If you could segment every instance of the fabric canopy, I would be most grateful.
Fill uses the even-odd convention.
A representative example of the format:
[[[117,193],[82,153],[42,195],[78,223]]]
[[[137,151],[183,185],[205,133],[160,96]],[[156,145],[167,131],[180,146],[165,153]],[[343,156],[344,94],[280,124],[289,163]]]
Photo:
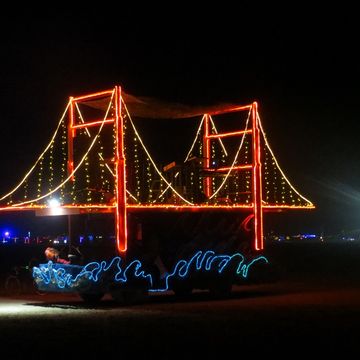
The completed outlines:
[[[137,97],[126,93],[122,90],[122,97],[131,116],[144,118],[161,119],[172,119],[189,118],[202,115],[206,113],[210,114],[216,112],[228,109],[236,106],[232,104],[222,104],[205,107],[197,106],[191,106],[175,103],[170,103],[158,100],[154,98],[146,97]],[[83,102],[81,103],[83,104],[96,109],[106,110],[109,104],[109,98],[107,95],[106,97],[94,100]]]

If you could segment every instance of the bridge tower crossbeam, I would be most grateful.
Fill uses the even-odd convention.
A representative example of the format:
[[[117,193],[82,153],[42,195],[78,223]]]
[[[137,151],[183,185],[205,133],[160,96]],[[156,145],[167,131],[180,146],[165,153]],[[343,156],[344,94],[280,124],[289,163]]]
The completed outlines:
[[[74,171],[74,152],[73,147],[77,129],[86,129],[91,127],[110,124],[115,126],[115,159],[114,157],[115,173],[114,179],[115,185],[115,229],[117,245],[117,249],[119,253],[125,253],[127,249],[126,202],[125,160],[124,149],[123,118],[122,113],[121,86],[115,86],[114,90],[105,91],[79,97],[70,97],[70,105],[68,131],[68,163],[67,165],[69,177]],[[110,96],[115,110],[115,114],[114,118],[98,121],[97,120],[80,124],[76,124],[75,120],[74,111],[76,105],[82,102],[91,101]],[[71,181],[74,181],[74,177],[72,177]]]
[[[252,213],[254,221],[253,222],[253,245],[256,250],[261,250],[264,248],[263,237],[263,217],[262,194],[261,167],[261,157],[260,134],[261,136],[259,121],[257,114],[258,105],[255,101],[250,105],[231,108],[213,113],[211,115],[219,115],[231,112],[249,110],[251,111],[251,129],[239,130],[226,133],[221,133],[211,134],[210,127],[210,114],[205,114],[203,125],[203,139],[204,159],[203,166],[205,171],[211,171],[211,141],[227,137],[244,136],[247,134],[251,134],[252,152],[252,165],[239,165],[235,167],[232,167],[232,171],[252,170]],[[212,194],[211,183],[211,175],[204,177],[203,183],[205,196],[209,199]],[[220,170],[224,171],[230,170],[230,168],[225,168]]]

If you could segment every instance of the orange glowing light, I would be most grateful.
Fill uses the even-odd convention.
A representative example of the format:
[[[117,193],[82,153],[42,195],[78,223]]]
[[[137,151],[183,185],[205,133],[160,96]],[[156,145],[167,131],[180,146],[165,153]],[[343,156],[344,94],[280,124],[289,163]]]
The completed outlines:
[[[239,131],[224,133],[214,134],[208,135],[209,140],[210,139],[214,139],[228,137],[237,136],[245,134],[249,134],[252,133],[252,130],[242,130],[244,131]]]
[[[90,122],[85,123],[81,124],[74,125],[73,124],[72,129],[78,129],[91,127],[95,126],[99,126],[103,124],[113,123],[116,120],[114,119],[109,119],[105,120],[101,120]]]
[[[116,141],[116,154],[115,165],[116,183],[115,187],[116,197],[116,212],[115,216],[116,226],[116,240],[119,253],[125,253],[127,249],[127,231],[126,198],[126,172],[125,165],[123,123],[123,119],[121,111],[122,102],[121,101],[121,88],[117,85],[115,88],[115,113],[116,135],[115,133]]]
[[[208,114],[212,116],[218,115],[225,114],[227,113],[241,111],[246,110],[250,110],[252,105],[244,105],[246,106],[241,106],[233,107],[217,111],[214,111],[210,113]]]
[[[178,196],[177,201],[182,204],[164,203],[127,204],[127,194],[132,195],[126,188],[126,161],[124,147],[124,120],[122,111],[127,111],[126,104],[122,102],[120,86],[116,86],[113,90],[104,91],[77,97],[71,97],[68,105],[67,146],[68,157],[67,161],[68,179],[74,180],[74,174],[81,164],[74,164],[74,140],[77,129],[114,124],[114,136],[115,156],[110,167],[106,164],[114,180],[114,199],[106,204],[76,204],[62,205],[56,208],[59,214],[75,214],[105,212],[114,213],[117,252],[122,255],[126,254],[128,233],[127,224],[127,213],[133,212],[150,211],[198,212],[203,211],[242,211],[249,214],[244,221],[244,229],[253,231],[252,247],[258,251],[264,249],[263,234],[263,212],[290,210],[310,210],[316,207],[292,188],[303,200],[307,201],[307,205],[292,205],[267,203],[262,199],[263,193],[262,174],[261,141],[264,138],[271,154],[274,157],[268,144],[257,112],[258,106],[256,102],[250,105],[233,107],[212,112],[204,115],[197,134],[203,129],[202,148],[202,169],[204,173],[202,180],[202,186],[207,197],[207,203],[194,204],[177,192],[156,167],[144,145],[145,152],[161,178],[167,185],[166,190],[170,189]],[[217,140],[222,144],[221,138],[237,136],[243,136],[243,140],[247,134],[251,134],[251,145],[250,152],[253,158],[250,165],[247,160],[243,164],[234,160],[232,166],[212,167],[212,141]],[[214,189],[216,183],[213,179],[217,172],[228,172],[228,176],[233,171],[240,171],[249,170],[248,174],[252,185],[246,189],[252,194],[251,203],[226,203],[215,199],[221,187]],[[75,108],[78,103],[98,99],[102,100],[109,96],[109,109],[114,109],[115,118],[107,118],[107,112],[104,120],[94,120],[86,123],[81,117],[82,124],[76,124]],[[218,133],[210,115],[219,115],[248,109],[249,116],[246,123],[245,129],[224,133]],[[44,198],[58,189],[58,188],[38,198],[2,207],[0,207],[0,211],[34,210],[39,213],[45,214],[49,207],[45,205],[40,205],[39,200]],[[136,135],[142,145],[141,139],[138,135],[134,125],[133,126]],[[101,160],[105,162],[104,158],[99,154]],[[285,176],[280,169],[282,176],[288,181]],[[247,128],[250,120],[251,128]],[[250,222],[253,217],[254,221]],[[127,116],[131,119],[127,112]]]
[[[204,120],[204,130],[203,143],[204,159],[205,157],[204,165],[204,169],[208,169],[210,166],[210,147],[211,149],[209,135],[210,134],[209,127],[209,115],[205,113]],[[211,195],[211,181],[210,177],[205,177],[204,180],[204,191],[205,195],[209,198]]]
[[[254,248],[259,251],[263,249],[263,220],[262,197],[261,167],[261,165],[260,129],[258,124],[257,109],[257,104],[255,101],[252,105],[252,123],[253,145],[253,174],[252,178],[253,192],[253,200],[254,222]]]
[[[252,165],[240,165],[242,166],[225,167],[218,168],[214,168],[206,169],[207,171],[226,172],[232,170],[245,170],[252,169]]]
[[[114,90],[106,90],[108,91],[104,91],[91,94],[86,95],[73,98],[73,101],[77,102],[86,100],[93,99],[101,97],[110,96],[112,95]]]
[[[69,119],[68,132],[68,175],[73,174],[74,170],[73,153],[73,139],[75,135],[75,131],[73,130],[74,118],[74,102],[72,97],[70,97]],[[74,177],[72,177],[71,180],[74,181]]]

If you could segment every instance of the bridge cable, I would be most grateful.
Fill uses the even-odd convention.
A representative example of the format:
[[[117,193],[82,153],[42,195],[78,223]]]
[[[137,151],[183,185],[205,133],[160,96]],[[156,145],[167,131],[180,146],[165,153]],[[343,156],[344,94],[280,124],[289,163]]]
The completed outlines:
[[[34,199],[22,202],[23,203],[14,204],[10,207],[16,207],[20,206],[34,202],[36,203],[38,201],[47,197],[55,192],[70,180],[78,170],[93,147],[102,130],[103,127],[108,116],[108,114],[111,108],[113,98],[115,91],[113,91],[105,116],[99,128],[98,132],[91,143],[85,154],[82,158],[79,163],[74,169],[68,177],[54,189],[46,194]]]
[[[294,187],[287,178],[283,171],[282,170],[272,150],[271,149],[264,130],[263,129],[260,117],[258,113],[257,112],[257,117],[261,131],[263,135],[265,142],[266,146],[270,152],[277,167],[281,174],[284,178],[293,191],[300,197],[305,201],[307,202],[309,206],[314,206],[312,202],[300,194]]]
[[[69,101],[63,114],[53,135],[50,141],[43,152],[41,154],[38,158],[34,164],[26,174],[19,184],[14,187],[11,191],[2,197],[1,196],[0,201],[3,200],[12,194],[22,185],[32,172],[38,163],[42,158],[50,147],[54,141],[58,131],[62,123],[70,105],[70,101]]]
[[[154,161],[150,155],[150,154],[144,144],[138,132],[137,131],[135,126],[131,118],[131,116],[123,99],[122,100],[123,104],[129,118],[129,120],[132,126],[134,131],[142,146],[150,161],[154,167],[156,171],[161,178],[173,191],[177,196],[190,205],[195,205],[186,199],[173,188],[172,184],[168,182],[157,167]]]
[[[210,201],[214,196],[218,195],[217,194],[221,189],[223,187],[229,176],[234,167],[238,157],[243,145],[246,133],[248,126],[249,121],[251,112],[251,110],[250,108],[248,115],[244,132],[242,136],[240,144],[235,156],[232,164],[224,179],[220,185],[217,189],[209,198]]]

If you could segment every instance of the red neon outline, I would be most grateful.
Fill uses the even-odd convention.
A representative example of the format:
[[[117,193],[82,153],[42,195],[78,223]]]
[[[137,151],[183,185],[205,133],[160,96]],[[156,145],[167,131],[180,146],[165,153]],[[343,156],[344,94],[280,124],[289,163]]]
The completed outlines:
[[[74,169],[73,152],[73,138],[75,137],[76,133],[74,129],[73,130],[74,118],[74,100],[71,96],[70,99],[69,117],[68,132],[68,162],[67,160],[68,175],[72,174]],[[74,174],[71,178],[71,181],[74,181]]]
[[[127,249],[127,238],[126,193],[126,188],[125,161],[123,141],[123,120],[121,112],[121,90],[120,86],[115,86],[115,120],[116,128],[115,126],[116,135],[115,133],[116,140],[115,173],[116,178],[115,180],[116,184],[115,188],[116,194],[116,208],[115,212],[116,230],[116,237],[117,249],[119,253],[125,253]]]
[[[299,209],[314,209],[317,208],[313,205],[308,205],[304,206],[300,205],[262,205],[263,209]]]
[[[244,134],[248,134],[252,133],[252,130],[241,130],[243,131],[238,131],[226,133],[212,134],[208,135],[208,138],[211,139],[215,139],[219,138],[228,137],[236,136]]]
[[[211,157],[210,150],[209,128],[209,115],[205,113],[204,118],[204,129],[203,142],[204,162],[203,166],[205,170],[210,168],[210,155]],[[209,176],[204,177],[204,192],[207,198],[211,196],[211,180]]]
[[[252,181],[253,203],[244,205],[175,205],[171,204],[151,205],[131,205],[126,203],[126,168],[123,144],[123,125],[121,97],[121,89],[119,85],[112,90],[104,91],[74,98],[70,97],[68,133],[68,172],[73,173],[74,166],[73,153],[73,140],[76,135],[76,129],[99,125],[103,123],[115,123],[116,132],[115,137],[116,144],[115,175],[115,183],[116,201],[115,205],[92,204],[88,205],[65,205],[60,208],[75,209],[94,212],[98,211],[115,212],[115,218],[117,249],[121,254],[127,251],[127,211],[152,211],[156,210],[169,211],[199,211],[214,210],[237,211],[241,210],[252,211],[248,218],[254,217],[254,234],[253,245],[256,250],[262,250],[264,246],[263,241],[263,211],[271,212],[296,209],[308,210],[315,209],[314,205],[270,205],[262,202],[262,189],[260,135],[260,127],[257,115],[257,102],[244,106],[240,106],[205,114],[203,144],[203,155],[205,159],[203,166],[206,171],[228,171],[231,167],[210,168],[211,148],[211,140],[229,136],[234,136],[252,133],[253,151],[253,161],[252,165],[233,166],[232,170],[252,169]],[[108,119],[104,121],[93,121],[88,123],[75,125],[75,116],[74,107],[76,103],[113,95],[115,90],[115,119]],[[210,115],[217,115],[250,109],[252,113],[252,129],[219,134],[211,134],[209,121]],[[45,205],[30,205],[17,207],[13,206],[0,207],[0,211],[11,211],[45,209],[49,207]],[[204,178],[204,191],[209,198],[212,192],[211,183],[211,176]]]
[[[253,204],[239,205],[176,205],[172,204],[142,205],[127,204],[126,207],[127,211],[140,210],[138,211],[147,210],[163,210],[188,211],[201,211],[221,209],[228,210],[235,210],[244,209],[249,210],[253,209]],[[275,212],[285,210],[312,210],[316,208],[314,205],[308,206],[282,205],[262,205],[262,210],[269,212]],[[113,209],[110,211],[116,210],[116,205],[93,204],[87,205],[63,205],[59,208],[74,209]],[[38,205],[11,206],[0,207],[0,211],[11,211],[28,210],[45,209],[50,207],[47,205]]]
[[[255,214],[251,214],[249,215],[244,219],[240,225],[240,228],[244,229],[247,233],[251,232],[251,228],[248,227],[250,221],[253,219],[254,215]]]
[[[254,222],[254,247],[256,251],[263,250],[263,222],[262,199],[261,165],[261,162],[260,131],[258,122],[257,111],[257,104],[255,101],[252,105],[252,115],[251,113],[253,136],[252,135],[253,143],[253,174],[252,178],[253,188],[253,200]]]
[[[75,97],[74,96],[73,101],[77,102],[81,102],[85,100],[92,99],[100,97],[103,97],[112,95],[113,91],[114,90],[107,90],[105,91],[99,92],[92,94],[85,95],[83,96]]]
[[[233,166],[232,168],[230,167],[212,168],[206,169],[206,171],[221,172],[225,172],[231,170],[242,170],[251,169],[252,167],[252,165],[243,165],[239,166]]]
[[[251,109],[252,105],[247,105],[243,106],[240,106],[226,109],[212,112],[207,115],[219,115],[228,113],[233,112],[247,110]]]
[[[98,126],[102,124],[114,123],[115,119],[109,119],[107,120],[100,120],[86,123],[74,125],[73,124],[72,129],[78,129],[85,128],[89,127]]]

